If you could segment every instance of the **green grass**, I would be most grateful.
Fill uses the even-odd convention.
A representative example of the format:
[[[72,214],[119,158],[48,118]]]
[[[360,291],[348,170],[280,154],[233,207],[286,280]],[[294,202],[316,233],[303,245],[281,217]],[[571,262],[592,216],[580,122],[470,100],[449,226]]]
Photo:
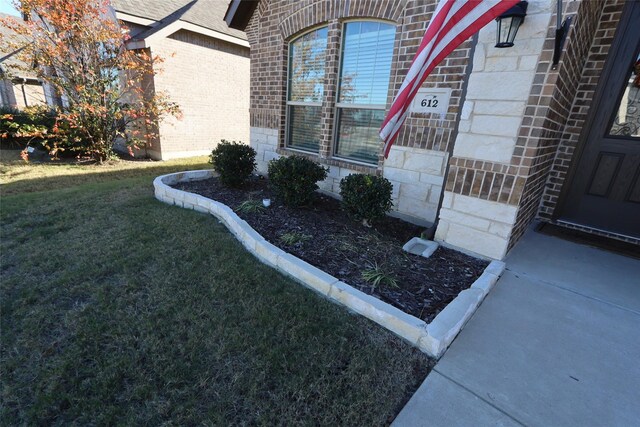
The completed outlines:
[[[108,166],[23,166],[18,162],[3,161],[0,215],[1,299],[0,424],[24,424],[227,425],[232,424],[381,425],[389,422],[425,376],[432,361],[382,328],[329,302],[255,260],[214,217],[162,204],[153,198],[151,180],[160,173],[206,167],[205,158],[163,163],[124,162]]]

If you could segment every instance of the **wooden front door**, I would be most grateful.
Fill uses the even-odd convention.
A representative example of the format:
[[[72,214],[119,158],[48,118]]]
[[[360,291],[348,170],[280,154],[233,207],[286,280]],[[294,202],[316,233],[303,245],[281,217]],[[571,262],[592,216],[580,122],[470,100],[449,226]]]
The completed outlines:
[[[587,124],[583,150],[573,171],[573,179],[569,180],[569,187],[558,219],[562,222],[567,222],[625,236],[640,238],[640,10],[640,2],[628,2],[625,8],[593,101]]]

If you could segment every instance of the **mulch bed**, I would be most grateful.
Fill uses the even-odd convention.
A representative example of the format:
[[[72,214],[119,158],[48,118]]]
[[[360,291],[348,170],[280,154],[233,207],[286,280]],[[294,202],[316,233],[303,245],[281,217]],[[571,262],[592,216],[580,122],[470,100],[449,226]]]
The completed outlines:
[[[230,189],[223,186],[217,178],[177,184],[176,188],[201,195],[228,205],[269,242],[360,290],[392,305],[409,314],[429,322],[451,301],[463,290],[469,288],[487,266],[487,262],[441,246],[429,259],[403,252],[402,246],[413,237],[420,235],[422,228],[395,218],[388,217],[369,228],[349,218],[341,209],[339,200],[317,193],[315,202],[306,208],[288,208],[275,199],[266,179],[256,176],[242,189]],[[363,279],[362,272],[376,266],[397,281],[397,286],[386,284],[375,287]],[[241,203],[248,200],[261,200],[269,197],[272,201],[271,206],[262,212],[247,213],[236,210]],[[284,233],[295,233],[307,236],[307,240],[287,245],[280,239]]]

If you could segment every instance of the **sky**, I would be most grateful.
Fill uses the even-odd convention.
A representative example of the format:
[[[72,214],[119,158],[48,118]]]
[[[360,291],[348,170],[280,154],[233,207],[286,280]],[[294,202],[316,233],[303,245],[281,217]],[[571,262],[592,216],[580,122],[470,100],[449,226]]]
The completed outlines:
[[[20,16],[16,9],[12,6],[12,4],[11,0],[0,0],[0,13],[4,13],[9,14],[16,16]]]

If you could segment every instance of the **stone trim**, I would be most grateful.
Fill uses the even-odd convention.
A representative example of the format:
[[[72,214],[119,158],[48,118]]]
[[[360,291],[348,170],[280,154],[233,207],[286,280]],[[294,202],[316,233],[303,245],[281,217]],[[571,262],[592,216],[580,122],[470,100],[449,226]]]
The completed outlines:
[[[380,175],[381,171],[374,165],[369,165],[352,162],[333,157],[329,158],[323,158],[320,154],[294,150],[286,147],[275,150],[277,154],[286,156],[295,155],[305,157],[316,162],[318,162],[325,166],[334,166],[348,169],[354,172],[373,175]]]
[[[321,270],[276,247],[268,242],[245,221],[238,217],[232,209],[221,203],[202,196],[172,188],[172,184],[206,179],[216,175],[213,170],[201,170],[169,174],[157,177],[153,182],[156,199],[165,203],[214,215],[232,232],[245,248],[265,264],[277,269],[307,287],[388,329],[429,355],[436,358],[441,357],[460,331],[495,284],[505,268],[505,263],[498,261],[492,261],[482,274],[469,289],[463,291],[429,324],[392,306],[354,288]]]

